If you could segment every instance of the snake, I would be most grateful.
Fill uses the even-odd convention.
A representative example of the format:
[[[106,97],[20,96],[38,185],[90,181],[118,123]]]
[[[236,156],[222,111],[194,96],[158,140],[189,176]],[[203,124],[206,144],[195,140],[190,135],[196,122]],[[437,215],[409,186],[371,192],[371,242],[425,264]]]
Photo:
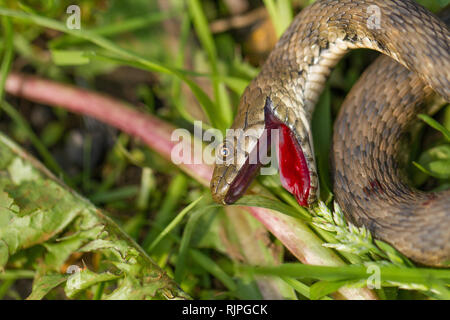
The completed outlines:
[[[320,189],[311,130],[312,115],[331,70],[349,50],[364,48],[382,53],[363,74],[347,95],[334,122],[330,156],[330,174],[334,196],[348,220],[358,226],[365,226],[375,238],[387,242],[408,258],[421,265],[440,267],[446,267],[450,260],[450,190],[435,192],[421,191],[413,187],[405,169],[413,139],[412,130],[417,124],[417,114],[429,112],[430,101],[450,101],[450,32],[445,22],[412,0],[318,0],[299,12],[282,35],[262,66],[259,73],[246,88],[241,96],[234,121],[217,151],[217,157],[210,185],[213,201],[226,205],[234,203],[244,194],[267,160],[262,156],[272,148],[276,149],[281,185],[293,194],[300,206],[311,207],[317,203]]]

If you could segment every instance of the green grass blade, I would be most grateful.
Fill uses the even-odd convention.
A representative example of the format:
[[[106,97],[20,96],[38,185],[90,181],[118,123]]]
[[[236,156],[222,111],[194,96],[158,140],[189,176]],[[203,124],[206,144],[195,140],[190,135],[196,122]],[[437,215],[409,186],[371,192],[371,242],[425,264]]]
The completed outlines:
[[[293,10],[291,2],[291,0],[279,0],[277,1],[278,9],[278,13],[280,18],[282,31],[283,32],[286,30],[291,23],[293,19]]]
[[[173,230],[191,210],[202,198],[203,200],[203,196],[201,196],[191,203],[180,212],[167,226],[163,231],[159,233],[159,234],[148,247],[147,252],[151,252],[163,238]]]
[[[261,196],[252,195],[244,196],[234,203],[233,205],[243,206],[258,207],[269,209],[271,209],[290,216],[295,218],[299,218],[306,221],[310,221],[311,217],[305,209],[301,208],[295,208],[288,205],[278,200],[274,200],[267,197]]]
[[[263,0],[264,3],[274,26],[277,36],[280,37],[282,33],[282,29],[283,29],[281,25],[280,18],[279,20],[277,9],[274,0]]]
[[[297,278],[307,278],[331,281],[356,280],[363,280],[368,278],[367,267],[365,266],[352,265],[335,267],[327,266],[323,266],[307,265],[295,263],[288,263],[277,266],[258,267],[250,266],[242,266],[242,271],[248,272],[252,274],[273,275]],[[382,281],[390,281],[406,283],[412,283],[423,284],[431,287],[434,285],[443,283],[450,284],[450,270],[440,269],[414,268],[403,268],[397,267],[376,265],[380,270],[380,276]]]
[[[0,69],[0,101],[3,100],[4,94],[4,89],[6,81],[7,76],[9,72],[13,56],[13,34],[12,23],[8,17],[2,17],[3,36],[4,46],[3,58],[2,63]]]
[[[183,16],[181,24],[180,38],[178,42],[179,47],[178,49],[178,53],[175,59],[175,67],[181,69],[184,67],[185,55],[186,46],[189,38],[191,22],[190,19],[190,15],[186,13]],[[184,119],[193,124],[196,120],[188,113],[184,107],[184,104],[181,93],[182,93],[181,81],[175,77],[172,82],[171,93],[171,97],[172,95],[174,105],[178,112]]]
[[[90,60],[88,57],[84,56],[84,51],[80,50],[58,50],[52,49],[51,51],[52,59],[55,64],[59,66],[80,65],[86,64],[90,62]]]
[[[201,216],[209,210],[220,207],[220,205],[211,205],[191,211],[191,214],[185,227],[181,241],[175,269],[175,278],[177,283],[181,282],[185,274],[186,270],[186,259],[189,251],[189,247],[192,236],[196,226]]]
[[[197,35],[210,60],[213,73],[217,73],[217,54],[216,49],[213,38],[210,32],[207,20],[205,16],[201,5],[198,0],[187,0],[188,8],[192,18]]]
[[[0,280],[3,281],[9,280],[24,279],[32,279],[36,276],[36,272],[32,270],[21,270],[17,269],[15,270],[5,270],[0,273]]]
[[[310,297],[310,287],[301,282],[297,280],[290,277],[286,277],[284,276],[280,278],[292,287],[292,288],[303,296],[309,299]]]
[[[175,12],[159,12],[153,13],[140,17],[129,18],[124,21],[120,23],[116,23],[91,29],[90,30],[91,32],[100,36],[106,37],[115,36],[123,33],[136,31],[165,20],[173,16]],[[49,42],[49,47],[54,48],[59,48],[82,43],[86,41],[86,39],[77,38],[70,35],[65,35]]]
[[[226,129],[222,122],[215,115],[215,107],[213,102],[208,96],[196,83],[191,80],[186,76],[189,72],[182,71],[168,67],[164,67],[161,65],[157,67],[152,63],[147,62],[143,61],[133,61],[114,57],[108,54],[96,53],[87,53],[86,51],[85,55],[93,59],[98,58],[103,59],[117,63],[121,65],[127,65],[149,71],[158,72],[166,74],[171,74],[176,75],[178,79],[180,79],[186,83],[199,101],[203,109],[210,120],[213,126],[222,130]],[[164,69],[158,68],[163,67]]]
[[[14,284],[15,280],[11,279],[4,281],[0,283],[0,300],[3,300],[5,295],[6,295],[12,286]]]
[[[418,117],[432,127],[437,130],[441,132],[444,136],[446,140],[450,142],[450,131],[438,122],[429,116],[424,114],[419,114]]]
[[[241,95],[242,95],[246,87],[248,86],[249,82],[247,79],[240,78],[234,77],[223,77],[223,82],[232,90],[237,94],[240,96]]]
[[[355,281],[344,280],[342,281],[319,281],[313,284],[310,288],[310,299],[315,300],[322,298],[328,294],[335,292],[345,285],[353,284],[354,282]]]
[[[63,171],[46,147],[41,141],[39,137],[34,133],[32,129],[28,123],[16,109],[7,102],[3,101],[1,105],[6,114],[21,128],[36,149],[39,154],[42,158],[46,166],[52,170],[59,175],[63,177],[66,183],[71,184],[71,180],[69,176]]]
[[[196,32],[203,47],[207,53],[210,62],[212,73],[212,77],[215,100],[217,106],[215,115],[219,120],[221,124],[219,128],[227,128],[231,125],[232,117],[232,112],[227,92],[226,92],[224,83],[220,80],[217,59],[217,52],[212,35],[209,29],[208,23],[199,0],[188,0],[188,7]]]
[[[275,29],[277,35],[279,38],[282,34],[291,23],[293,17],[293,13],[291,4],[289,0],[277,0],[279,1],[271,0],[263,0]]]
[[[103,192],[99,192],[95,194],[89,198],[92,202],[96,204],[107,203],[118,201],[131,198],[136,196],[139,192],[139,187],[136,185],[129,185],[125,186],[112,190],[105,191]]]
[[[233,292],[237,290],[237,286],[235,282],[220,266],[207,256],[198,250],[191,249],[190,254],[196,263],[206,270],[211,274],[221,281],[229,290]]]
[[[172,75],[177,77],[185,82],[190,88],[202,106],[206,114],[209,118],[212,124],[223,131],[227,126],[227,122],[218,117],[216,108],[205,92],[201,88],[179,71],[170,67],[151,61],[132,52],[118,46],[113,42],[87,30],[75,30],[69,29],[63,24],[57,21],[36,15],[9,9],[0,8],[0,15],[12,17],[34,23],[40,26],[60,31],[86,40],[95,44],[111,53],[115,54],[127,61],[129,65],[139,66],[146,70]]]
[[[188,181],[187,177],[183,173],[179,173],[172,179],[167,189],[167,191],[161,205],[156,214],[153,220],[153,228],[149,232],[141,245],[145,248],[148,248],[153,241],[158,237],[159,231],[167,226],[173,218],[176,212],[176,208],[180,203],[185,195],[187,191],[188,185]]]
[[[317,160],[318,170],[320,181],[320,193],[321,197],[325,202],[332,196],[329,172],[329,151],[331,146],[332,134],[331,102],[331,92],[329,87],[327,86],[321,96],[314,111],[312,122],[312,126],[314,146]]]

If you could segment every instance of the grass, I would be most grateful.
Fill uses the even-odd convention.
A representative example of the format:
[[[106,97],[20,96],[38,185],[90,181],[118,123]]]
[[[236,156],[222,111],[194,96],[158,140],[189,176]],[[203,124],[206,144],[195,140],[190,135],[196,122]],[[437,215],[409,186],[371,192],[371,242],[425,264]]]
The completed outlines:
[[[149,82],[139,81],[140,87],[127,87],[127,73],[142,80],[132,68],[119,74],[119,88],[129,88],[125,98],[140,108],[176,126],[192,130],[197,115],[222,131],[230,126],[241,93],[259,69],[248,63],[249,53],[242,51],[244,42],[232,30],[216,35],[208,24],[230,13],[223,1],[176,0],[168,11],[162,11],[155,2],[135,1],[125,8],[117,1],[111,1],[95,15],[91,14],[101,1],[79,1],[83,13],[81,30],[68,30],[64,23],[67,1],[52,2],[43,7],[27,5],[23,2],[1,1],[0,12],[2,18],[0,82],[2,113],[0,123],[8,135],[38,155],[45,165],[75,190],[109,213],[112,217],[188,295],[194,298],[259,299],[268,296],[292,299],[333,299],[333,293],[345,286],[362,287],[368,277],[367,269],[372,265],[380,270],[381,282],[376,292],[379,298],[403,297],[449,299],[449,271],[430,268],[418,268],[387,244],[373,240],[367,230],[347,224],[338,206],[331,210],[332,194],[328,171],[328,158],[333,119],[346,93],[373,57],[361,51],[351,53],[334,71],[317,107],[313,121],[313,131],[321,185],[321,205],[311,212],[299,207],[294,198],[283,189],[276,177],[261,177],[256,185],[262,195],[245,196],[234,206],[226,208],[212,203],[208,189],[135,139],[121,133],[106,149],[104,158],[90,165],[94,157],[93,131],[82,137],[82,164],[70,166],[59,158],[59,151],[67,145],[68,131],[75,129],[87,131],[81,119],[56,108],[49,112],[51,120],[38,125],[19,101],[4,96],[5,82],[10,69],[24,69],[43,77],[101,91],[100,77],[114,78],[112,69],[129,67],[142,70]],[[450,107],[446,106],[433,118],[424,115],[420,117],[427,125],[428,144],[417,144],[411,174],[418,185],[432,190],[449,187],[449,149]],[[272,209],[282,213],[293,226],[301,229],[305,237],[318,237],[316,243],[335,266],[320,267],[301,264],[278,239],[272,239],[261,223],[239,208],[244,205]],[[0,277],[0,297],[25,298],[29,293],[16,285],[16,280],[35,277],[33,266],[48,244],[42,243],[14,255]],[[306,1],[263,0],[276,33],[280,35]],[[70,291],[65,295],[55,290],[45,294],[50,299],[90,297],[100,299],[111,294],[110,283],[119,280],[109,277],[86,286],[83,292]],[[89,269],[106,270],[111,267],[105,256],[96,263],[92,262]],[[170,17],[179,21],[179,33],[170,34]],[[439,1],[430,1],[430,9],[437,11],[443,6]],[[274,284],[270,293],[261,289],[266,281]],[[108,93],[124,99],[116,89],[110,87]],[[70,258],[79,264],[82,259],[74,253]],[[62,129],[52,130],[51,123],[57,123]]]

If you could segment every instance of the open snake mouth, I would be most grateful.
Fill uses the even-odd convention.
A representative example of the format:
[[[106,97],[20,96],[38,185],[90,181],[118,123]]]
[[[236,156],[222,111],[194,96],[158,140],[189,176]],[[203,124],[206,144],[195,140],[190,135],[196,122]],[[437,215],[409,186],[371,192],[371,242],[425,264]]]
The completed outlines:
[[[273,129],[277,129],[279,134],[278,153],[278,161],[281,184],[287,190],[294,195],[298,203],[302,206],[308,206],[308,199],[310,191],[310,175],[307,163],[303,152],[293,131],[273,114],[272,101],[268,97],[264,108],[265,118],[265,134],[261,135],[246,161],[233,181],[225,198],[225,203],[233,203],[243,194],[248,187],[262,165],[259,156],[262,154],[266,155],[270,148]],[[251,156],[257,159],[256,163],[251,164],[249,159],[256,159]]]

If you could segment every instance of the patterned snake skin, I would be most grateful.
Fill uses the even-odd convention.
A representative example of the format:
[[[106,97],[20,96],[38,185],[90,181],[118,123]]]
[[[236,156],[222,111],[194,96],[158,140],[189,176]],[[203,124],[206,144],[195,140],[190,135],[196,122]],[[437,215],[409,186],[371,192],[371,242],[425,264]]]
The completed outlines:
[[[263,133],[273,123],[285,125],[290,131],[307,165],[307,177],[302,177],[308,182],[305,205],[314,203],[318,195],[318,181],[310,128],[312,113],[329,74],[341,57],[351,49],[368,48],[384,53],[364,74],[349,94],[335,123],[331,164],[334,190],[338,202],[351,220],[358,224],[367,226],[374,236],[392,244],[401,252],[415,261],[426,265],[441,266],[450,261],[450,192],[426,193],[415,190],[410,186],[404,173],[407,133],[418,113],[424,112],[424,102],[436,92],[446,101],[450,101],[450,33],[444,22],[411,0],[320,0],[300,12],[274,48],[258,75],[247,88],[242,96],[232,128],[252,132],[239,150],[235,136],[227,136],[220,157],[225,162],[216,165],[211,183],[213,198],[220,203],[232,203],[243,194],[260,166],[248,164],[253,150],[260,146]],[[225,161],[232,154],[234,162]],[[374,12],[380,14],[374,21]]]

